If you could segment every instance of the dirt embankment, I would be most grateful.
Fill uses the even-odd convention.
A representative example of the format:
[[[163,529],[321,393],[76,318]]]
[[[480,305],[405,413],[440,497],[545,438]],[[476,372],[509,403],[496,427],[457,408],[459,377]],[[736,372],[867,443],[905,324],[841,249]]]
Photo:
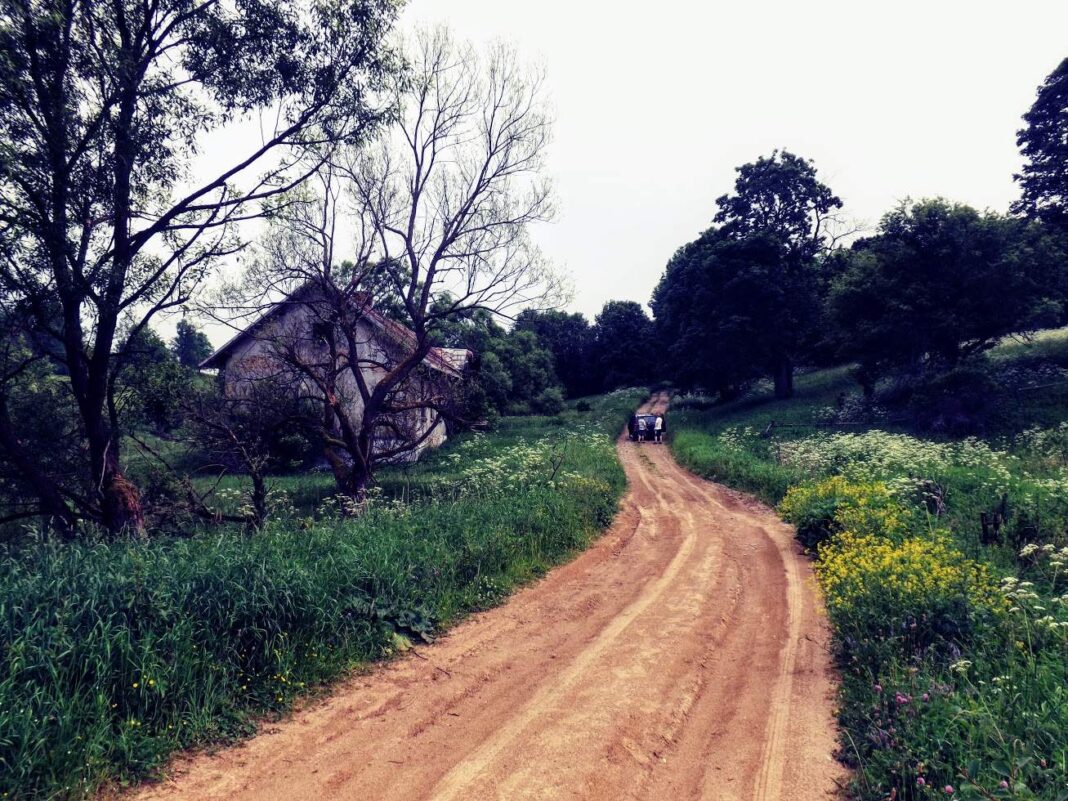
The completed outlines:
[[[498,608],[472,617],[436,644],[341,684],[334,694],[240,746],[179,761],[170,780],[139,792],[140,799],[225,799],[229,801],[485,799],[714,799],[718,801],[817,801],[832,794],[843,771],[834,760],[833,679],[826,650],[827,630],[820,614],[809,567],[785,525],[766,507],[683,471],[665,446],[621,440],[618,448],[631,485],[615,525],[592,548]]]

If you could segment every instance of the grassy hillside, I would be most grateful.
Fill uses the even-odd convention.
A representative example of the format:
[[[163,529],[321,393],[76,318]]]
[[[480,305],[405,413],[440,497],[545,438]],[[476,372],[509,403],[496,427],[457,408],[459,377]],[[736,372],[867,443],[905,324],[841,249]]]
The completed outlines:
[[[106,780],[130,781],[157,769],[174,749],[246,735],[259,715],[284,711],[295,697],[344,673],[351,665],[384,657],[410,642],[430,638],[468,612],[498,603],[507,593],[587,545],[611,520],[626,480],[614,453],[613,440],[644,392],[624,391],[593,400],[588,413],[570,409],[558,417],[505,419],[497,433],[462,436],[419,466],[384,474],[380,491],[366,507],[344,515],[324,475],[289,477],[275,481],[275,508],[267,528],[251,536],[239,529],[212,528],[141,540],[71,544],[31,543],[0,550],[0,754],[0,799],[79,798]],[[237,496],[240,478],[229,489]]]
[[[920,416],[907,407],[864,405],[847,367],[801,375],[796,398],[776,402],[765,387],[729,404],[716,405],[703,398],[678,398],[672,418],[672,448],[681,462],[699,474],[758,494],[798,527],[798,539],[812,551],[836,638],[836,654],[843,678],[840,708],[843,758],[856,768],[852,794],[860,799],[1038,799],[1058,801],[1068,798],[1068,505],[1068,333],[1062,329],[1026,343],[1005,343],[967,371],[966,380],[985,389],[978,413],[979,435],[962,438],[915,425]],[[958,410],[968,398],[949,391],[939,400]]]

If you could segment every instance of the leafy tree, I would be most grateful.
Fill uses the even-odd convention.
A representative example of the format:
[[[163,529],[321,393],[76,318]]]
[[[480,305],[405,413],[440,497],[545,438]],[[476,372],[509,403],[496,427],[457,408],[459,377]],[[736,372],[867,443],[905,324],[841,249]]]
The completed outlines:
[[[813,162],[783,150],[738,168],[734,194],[720,197],[714,221],[720,225],[720,236],[740,242],[756,237],[762,240],[761,253],[769,242],[779,247],[781,263],[772,270],[778,285],[771,295],[778,299],[777,305],[764,310],[760,322],[774,330],[774,335],[762,337],[766,346],[773,349],[763,357],[774,379],[776,396],[782,398],[792,396],[794,364],[815,344],[819,304],[819,256],[832,247],[839,235],[837,211],[843,203],[827,186],[818,180]],[[767,293],[761,295],[761,303],[772,299]]]
[[[608,301],[595,318],[591,368],[597,377],[601,388],[607,390],[630,386],[638,386],[648,383],[657,372],[659,360],[655,351],[653,323],[640,304],[632,301]]]
[[[779,240],[791,259],[797,261],[811,260],[827,246],[832,224],[836,221],[835,210],[842,208],[842,202],[828,187],[817,179],[814,163],[785,150],[776,150],[768,157],[760,157],[754,162],[738,167],[734,195],[726,194],[717,199],[718,211],[712,221],[721,225],[724,233],[733,239],[743,239],[753,235],[773,236]]]
[[[478,367],[472,379],[477,388],[469,391],[468,404],[475,404],[479,417],[495,418],[501,414],[556,414],[563,409],[563,392],[553,364],[553,355],[532,331],[515,329],[506,332],[485,310],[467,316],[466,320],[452,320],[447,329],[451,346],[469,348],[476,353]]]
[[[160,311],[184,304],[216,261],[239,247],[235,225],[250,216],[270,212],[275,200],[304,181],[339,141],[355,141],[382,116],[371,98],[393,59],[381,43],[397,11],[393,0],[246,0],[236,3],[169,0],[147,3],[136,0],[0,0],[0,290],[23,305],[39,331],[59,346],[85,444],[81,478],[56,487],[44,472],[31,472],[39,497],[65,499],[48,513],[68,525],[76,518],[90,518],[113,530],[144,527],[139,492],[123,471],[121,426],[113,393],[122,360],[120,326],[137,333]],[[215,176],[198,185],[188,171],[200,137],[236,119],[263,111],[276,125]],[[22,447],[15,431],[0,434],[2,457],[12,463],[30,463],[40,456]],[[73,488],[91,486],[89,496]]]
[[[183,319],[178,322],[175,337],[171,345],[173,351],[179,363],[184,367],[195,370],[213,351],[211,343],[206,335],[192,324]]]
[[[778,243],[762,235],[735,240],[712,228],[695,241],[681,248],[669,263],[653,295],[651,305],[655,314],[657,337],[669,377],[684,388],[711,388],[724,399],[731,398],[747,383],[773,368],[784,345],[779,339],[791,326],[777,324],[791,304],[783,297],[785,264]]]
[[[1068,59],[1066,57],[1037,90],[1037,97],[1031,108],[1024,116],[1026,127],[1018,131],[1017,142],[1025,161],[1022,172],[1014,177],[1021,185],[1021,198],[1013,204],[1013,211],[1044,220],[1068,234]]]
[[[1063,304],[1048,276],[1053,268],[1049,243],[1038,225],[938,199],[904,203],[882,218],[877,236],[855,242],[848,267],[834,285],[830,300],[830,312],[843,356],[860,361],[861,380],[869,392],[876,377],[890,369],[952,368],[967,356],[989,348],[1005,335],[1031,330],[1043,323],[1043,311]]]
[[[569,397],[578,397],[596,392],[598,388],[590,367],[591,351],[593,347],[594,334],[592,326],[582,314],[557,311],[545,311],[525,310],[516,317],[515,330],[533,332],[542,344],[552,353],[555,369]]]
[[[420,448],[430,433],[454,411],[454,384],[417,383],[432,348],[447,338],[449,323],[480,311],[502,314],[555,296],[558,283],[529,236],[528,225],[548,218],[553,210],[542,158],[551,127],[542,96],[541,75],[525,68],[513,50],[497,44],[481,52],[438,29],[419,33],[411,42],[407,74],[388,86],[396,114],[373,146],[343,149],[290,206],[277,215],[265,241],[264,258],[254,264],[230,307],[237,313],[277,303],[279,292],[304,291],[304,307],[316,319],[269,334],[269,361],[297,387],[307,387],[324,403],[323,441],[340,493],[362,497],[376,469]],[[387,354],[369,346],[361,328],[369,299],[382,306],[382,291],[408,331]],[[341,247],[351,248],[353,270],[336,270]],[[342,229],[356,234],[342,242],[334,237]]]
[[[126,426],[147,425],[161,433],[169,432],[178,427],[182,419],[182,407],[194,389],[189,369],[183,367],[159,335],[152,328],[143,328],[122,344],[120,368],[116,376],[117,389],[115,400],[119,418]]]

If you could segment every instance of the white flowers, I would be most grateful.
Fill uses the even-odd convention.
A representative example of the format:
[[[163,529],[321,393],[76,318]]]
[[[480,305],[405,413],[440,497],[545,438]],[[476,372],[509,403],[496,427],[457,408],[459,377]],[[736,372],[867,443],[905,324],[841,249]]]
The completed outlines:
[[[799,469],[815,477],[838,474],[857,482],[876,481],[893,482],[895,489],[904,493],[920,488],[923,482],[936,480],[950,472],[971,471],[977,484],[996,497],[1010,491],[1018,501],[1029,505],[1049,501],[1068,501],[1068,470],[1061,456],[1068,453],[1068,422],[1053,429],[1032,429],[1016,441],[1015,447],[1030,449],[1023,457],[974,437],[954,442],[937,442],[875,429],[858,433],[817,433],[797,439],[765,439],[752,427],[724,429],[717,438],[726,448],[751,452]],[[1053,459],[1053,464],[1046,464],[1043,477],[1032,477],[1027,468],[1035,454]]]
[[[521,440],[510,446],[495,449],[492,453],[476,456],[478,446],[473,439],[463,443],[449,459],[457,469],[458,478],[454,478],[441,488],[462,496],[481,496],[496,495],[538,484],[554,487],[587,483],[592,480],[569,468],[574,451],[581,449],[602,453],[605,459],[613,459],[612,438],[589,427],[580,426],[533,441]]]

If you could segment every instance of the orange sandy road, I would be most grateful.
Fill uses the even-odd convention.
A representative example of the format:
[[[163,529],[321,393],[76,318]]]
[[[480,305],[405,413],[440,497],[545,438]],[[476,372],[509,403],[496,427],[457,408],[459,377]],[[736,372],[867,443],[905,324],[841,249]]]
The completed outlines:
[[[833,681],[825,645],[827,636],[806,562],[785,526],[765,507],[680,469],[665,446],[621,440],[618,450],[631,486],[612,529],[587,551],[495,609],[470,618],[432,646],[341,684],[334,694],[240,746],[179,761],[171,779],[139,792],[140,799],[225,799],[229,801],[395,800],[644,799],[714,799],[718,801],[814,801],[831,796],[842,771],[834,760]]]

